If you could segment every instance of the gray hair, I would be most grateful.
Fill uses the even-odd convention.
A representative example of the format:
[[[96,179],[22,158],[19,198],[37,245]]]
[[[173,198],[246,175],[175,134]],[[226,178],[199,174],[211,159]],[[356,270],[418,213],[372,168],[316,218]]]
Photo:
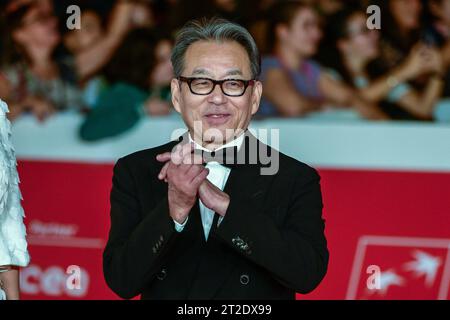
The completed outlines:
[[[261,68],[261,61],[259,51],[253,38],[249,32],[243,27],[237,24],[221,18],[212,18],[208,19],[204,18],[200,20],[194,20],[187,22],[177,34],[175,44],[172,52],[171,59],[175,76],[180,77],[184,69],[184,60],[185,54],[190,45],[198,41],[204,40],[221,42],[228,41],[235,41],[244,47],[248,55],[250,63],[250,67],[253,79],[257,79],[260,74]]]

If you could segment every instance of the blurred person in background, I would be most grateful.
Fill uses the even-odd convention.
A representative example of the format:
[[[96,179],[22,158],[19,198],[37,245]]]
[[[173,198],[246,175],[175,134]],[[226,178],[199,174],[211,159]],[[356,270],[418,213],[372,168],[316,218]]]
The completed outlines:
[[[387,69],[395,67],[407,57],[412,49],[421,39],[422,24],[421,19],[423,12],[423,7],[420,0],[379,0],[373,2],[380,7],[381,11],[382,24],[380,44],[381,52],[381,56]]]
[[[29,1],[16,6],[14,1],[6,7],[3,28],[3,38],[6,44],[2,53],[2,63],[0,71],[0,82],[4,92],[0,93],[5,100],[9,102],[11,111],[10,118],[14,119],[24,111],[31,111],[38,119],[43,120],[56,110],[71,108],[79,108],[81,100],[75,79],[75,72],[71,66],[64,61],[55,59],[54,54],[56,48],[60,42],[60,35],[57,27],[58,19],[45,7],[41,7],[41,1]]]
[[[171,112],[170,93],[170,82],[173,76],[173,72],[170,58],[172,47],[172,42],[170,37],[156,30],[144,28],[130,31],[105,68],[103,74],[106,84],[92,109],[88,114],[80,130],[81,137],[85,140],[92,141],[120,134],[132,128],[144,115],[157,116],[167,115]]]
[[[1,1],[0,2],[0,6],[1,6],[3,10],[14,10],[20,7],[25,4],[30,4],[28,3],[34,2],[39,8],[43,12],[51,14],[54,13],[54,4],[53,0],[3,0]]]
[[[64,36],[64,43],[67,49],[74,54],[77,54],[94,46],[96,42],[100,41],[106,34],[107,29],[106,22],[102,15],[95,7],[83,6],[81,10],[80,23],[80,29],[69,30]]]
[[[255,40],[261,53],[263,54],[270,53],[267,43],[268,24],[269,18],[271,14],[270,10],[277,1],[278,0],[262,0],[253,5],[253,10],[255,14],[255,18],[248,24],[248,28]]]
[[[151,0],[133,0],[134,6],[133,11],[130,17],[132,25],[142,27],[150,28],[155,26],[157,21],[155,15],[153,1]]]
[[[351,8],[342,11],[332,17],[329,30],[333,35],[334,41],[333,46],[335,50],[329,54],[331,60],[326,64],[338,73],[338,78],[343,79],[348,84],[358,89],[361,96],[368,101],[382,105],[385,111],[393,117],[399,117],[408,118],[409,113],[413,118],[424,119],[431,119],[435,105],[441,97],[444,83],[440,76],[429,77],[424,90],[420,91],[409,85],[408,82],[422,75],[430,73],[438,74],[442,67],[441,57],[438,51],[423,44],[414,47],[405,59],[397,66],[388,70],[380,70],[378,60],[380,55],[379,30],[369,30],[366,25],[367,15],[363,9]],[[407,111],[399,113],[399,107]]]
[[[171,33],[172,31],[174,21],[174,12],[179,4],[179,0],[157,0],[153,2],[153,6],[155,21],[155,25],[165,28],[166,32]]]
[[[98,9],[95,5],[89,6],[82,5],[80,21],[81,21],[81,28],[68,31],[63,35],[63,41],[66,48],[70,53],[75,56],[82,53],[84,51],[88,51],[98,43],[107,33],[107,23],[105,14]],[[102,77],[96,73],[91,74],[82,79],[79,80],[79,85],[83,93],[83,101],[87,108],[93,107],[102,89],[104,88],[105,84]]]
[[[264,85],[264,98],[258,113],[261,116],[304,116],[310,112],[322,110],[325,105],[348,107],[354,107],[361,116],[371,119],[385,119],[386,117],[376,106],[370,105],[359,99],[353,90],[342,82],[331,77],[315,62],[311,58],[317,51],[322,32],[317,12],[310,3],[302,1],[276,3],[271,10],[271,19],[268,30],[268,43],[272,54],[263,58],[261,79]]]
[[[175,31],[179,29],[189,20],[194,18],[196,19],[204,17],[210,18],[213,17],[221,17],[241,24],[246,27],[248,27],[258,19],[260,12],[259,7],[264,4],[268,0],[185,0],[178,1],[172,6],[169,19],[168,27],[171,31]]]
[[[102,16],[93,6],[86,5],[82,7],[82,29],[69,31],[65,36],[65,43],[73,57],[75,64],[79,81],[82,85],[86,85],[87,82],[98,75],[110,60],[123,41],[126,35],[133,29],[153,26],[153,13],[150,4],[146,1],[132,0],[134,1],[126,1],[120,0],[116,2],[106,20]]]
[[[27,248],[26,233],[26,229],[23,222],[24,212],[20,202],[22,198],[19,187],[19,178],[16,167],[16,160],[13,147],[11,141],[11,131],[10,124],[6,116],[8,112],[8,107],[5,102],[0,99],[0,300],[16,300],[20,298],[19,291],[19,267],[25,267],[29,264],[30,258]]]
[[[348,1],[340,0],[311,0],[313,1],[310,1],[315,3],[319,12],[321,16],[326,17],[328,17],[343,9],[344,6],[349,6],[348,2],[353,2],[355,1],[351,1],[347,0]]]
[[[441,50],[444,67],[446,74],[445,81],[446,79],[446,86],[444,90],[444,95],[449,98],[450,94],[450,75],[449,71],[450,67],[450,0],[431,0],[427,2],[427,10],[429,19],[428,23],[427,34],[429,41]]]
[[[424,16],[424,2],[417,0],[391,0],[387,1],[375,1],[374,3],[380,6],[382,13],[382,23],[380,45],[380,57],[378,66],[380,70],[389,70],[394,69],[405,60],[412,51],[424,46],[428,48],[425,50],[435,58],[432,59],[441,64],[438,72],[431,72],[427,74],[423,74],[409,81],[408,84],[420,92],[425,92],[431,80],[445,82],[445,77],[446,69],[443,63],[442,55],[440,58],[440,51],[435,42],[427,31],[422,17]]]
[[[70,35],[67,43],[71,54],[55,55],[55,50],[61,43],[61,37],[57,25],[57,19],[40,0],[13,0],[6,7],[6,15],[2,24],[4,36],[7,40],[6,48],[2,52],[2,60],[0,82],[0,94],[10,102],[11,119],[15,118],[24,111],[32,111],[39,119],[43,119],[56,110],[75,109],[79,110],[83,105],[82,95],[78,85],[96,76],[109,60],[129,30],[150,24],[150,15],[142,14],[142,3],[138,1],[118,1],[114,6],[105,29],[99,30],[94,27],[79,33],[74,32],[76,41],[70,41]],[[91,12],[87,23],[94,25],[96,21]]]

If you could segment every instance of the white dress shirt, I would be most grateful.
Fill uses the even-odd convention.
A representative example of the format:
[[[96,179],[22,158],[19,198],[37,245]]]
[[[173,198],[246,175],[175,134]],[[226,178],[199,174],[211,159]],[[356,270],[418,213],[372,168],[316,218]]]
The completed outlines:
[[[210,169],[207,179],[218,188],[223,191],[228,178],[231,171],[231,169],[222,165],[215,161],[211,161],[206,164],[206,168]],[[199,198],[199,205],[202,223],[205,235],[205,239],[207,239],[213,222],[215,212],[204,205]],[[244,138],[244,134],[241,134],[240,136],[233,140],[221,146],[214,151],[220,150],[224,148],[234,147],[238,147],[238,151],[242,144]],[[212,151],[205,148],[194,141],[189,133],[189,141],[194,143],[195,149],[199,149],[204,151],[211,152]],[[182,232],[187,222],[189,217],[188,217],[183,224],[180,224],[175,221],[175,228],[177,232]],[[218,224],[219,225],[223,219],[223,217],[219,217]]]

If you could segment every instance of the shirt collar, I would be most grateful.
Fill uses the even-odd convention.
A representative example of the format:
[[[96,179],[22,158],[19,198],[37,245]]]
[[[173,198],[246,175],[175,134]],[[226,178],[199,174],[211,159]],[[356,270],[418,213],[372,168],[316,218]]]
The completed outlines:
[[[222,149],[232,147],[237,147],[239,151],[239,149],[240,149],[244,139],[245,133],[245,131],[238,136],[238,137],[231,141],[221,146],[214,150],[215,151],[221,150]],[[193,140],[191,136],[191,135],[190,131],[188,135],[189,139],[190,144],[191,143],[193,142],[195,147],[195,149],[199,149],[204,151],[211,152],[211,150],[209,150],[206,148],[202,146]]]

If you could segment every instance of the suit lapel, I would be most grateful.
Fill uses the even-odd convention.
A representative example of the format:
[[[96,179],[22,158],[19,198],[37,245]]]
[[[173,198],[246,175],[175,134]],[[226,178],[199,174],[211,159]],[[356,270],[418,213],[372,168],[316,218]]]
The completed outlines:
[[[230,257],[237,254],[225,243],[216,236],[214,231],[209,235],[209,239],[205,247],[205,253],[199,267],[196,280],[189,295],[189,299],[212,299],[227,280],[239,260]],[[232,169],[225,186],[224,191],[232,198],[242,201],[251,202],[253,207],[257,209],[264,204],[260,200],[268,189],[267,185],[272,180],[260,174],[261,165],[258,160],[256,164],[244,164]],[[239,152],[243,152],[248,153],[248,146],[244,146],[246,149],[241,148]],[[250,143],[257,142],[257,138],[250,136]]]

